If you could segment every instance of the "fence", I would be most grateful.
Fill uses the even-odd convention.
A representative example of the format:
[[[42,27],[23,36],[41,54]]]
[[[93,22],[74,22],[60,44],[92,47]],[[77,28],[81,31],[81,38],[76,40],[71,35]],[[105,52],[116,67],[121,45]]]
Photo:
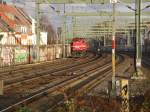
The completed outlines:
[[[24,64],[37,63],[37,47],[32,45],[28,46],[30,45],[18,45],[20,46],[12,45],[0,45],[0,67],[11,66],[13,65]],[[70,56],[70,45],[68,44],[65,45],[65,47],[62,46],[64,45],[58,44],[56,45],[40,46],[40,62],[49,61],[56,60],[54,59],[62,58],[62,56],[63,50],[65,50],[65,56]],[[65,48],[66,49],[62,49],[64,48]]]

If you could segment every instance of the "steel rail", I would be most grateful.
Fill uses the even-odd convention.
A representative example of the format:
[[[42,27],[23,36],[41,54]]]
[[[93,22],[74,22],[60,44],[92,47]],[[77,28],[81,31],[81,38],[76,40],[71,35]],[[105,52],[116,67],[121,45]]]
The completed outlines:
[[[113,71],[110,69],[112,67],[109,65],[107,65],[105,66],[109,68],[105,70],[98,74],[94,74],[96,75],[92,77],[90,77],[90,79],[84,81],[86,82],[82,82],[74,87],[71,87],[70,90],[67,90],[68,97],[73,97],[73,93],[74,95],[73,91],[77,91],[76,92],[81,94],[84,93],[82,94],[87,93],[90,91],[90,90],[94,88],[101,83],[107,78],[109,77],[111,72]],[[121,57],[122,58],[117,60],[117,65],[121,64],[124,60],[123,56],[120,55]],[[56,104],[51,107],[52,109],[47,109],[50,110],[54,109],[56,106],[58,104],[58,105],[62,103],[62,101],[58,101],[58,103]]]
[[[65,86],[63,85],[67,85],[73,81],[79,80],[80,78],[85,77],[83,74],[80,76],[74,76],[74,78],[68,79],[63,82],[59,83],[61,84],[57,84],[53,87],[49,87],[51,88],[50,90],[48,86],[47,89],[46,87],[44,91],[40,90],[43,91],[32,96],[17,103],[13,105],[8,107],[8,108],[2,110],[2,112],[10,109],[13,107],[23,103],[30,100],[31,99],[41,95],[47,93],[54,91],[55,91],[59,88]],[[67,80],[68,80],[68,81],[67,82]]]
[[[61,62],[55,63],[49,62],[51,63],[47,63],[37,64],[25,65],[21,67],[11,66],[13,67],[8,68],[7,72],[6,70],[4,71],[0,71],[0,75],[1,79],[3,79],[7,78],[8,80],[9,76],[14,76],[12,77],[17,76],[17,73],[22,73],[23,71],[23,73],[35,70],[39,69],[43,68],[41,69],[46,69],[46,68],[59,65],[64,64],[62,62],[60,63]],[[62,61],[67,64],[68,62],[68,64],[76,60],[69,60],[67,61]]]
[[[19,85],[20,88],[22,85],[26,85],[27,83],[27,85],[30,84],[31,81],[33,84],[34,86],[34,83],[33,82],[39,82],[38,79],[40,80],[45,78],[46,79],[50,78],[48,82],[52,82],[53,79],[54,80],[58,81],[57,80],[57,77],[56,79],[54,78],[58,76],[58,74],[55,74],[55,72],[53,72],[53,73],[45,75],[40,75],[34,78],[30,78],[29,80],[29,78],[26,80],[18,82],[8,85],[5,86],[5,89],[10,89],[8,88],[14,87],[18,85]],[[75,69],[77,69],[83,66],[89,66],[86,64],[82,65],[84,64],[82,64],[80,65],[76,68],[74,66],[74,70]],[[62,70],[63,72],[68,71],[66,69],[64,70],[66,71]],[[68,68],[72,70],[73,70],[73,69],[73,68]],[[56,75],[50,75],[54,73],[54,74]],[[46,86],[46,82],[47,82],[46,80],[45,84]],[[92,62],[95,63],[95,62],[96,61]],[[33,81],[35,80],[36,80],[38,81]],[[90,61],[89,64],[91,63]],[[61,73],[63,74],[62,71]],[[52,79],[51,81],[51,77]],[[59,78],[58,80],[60,80]],[[68,78],[68,75],[67,76]],[[57,73],[57,71],[56,72]]]
[[[20,76],[20,77],[16,79],[16,77],[14,80],[10,79],[6,80],[5,85],[10,85],[8,86],[12,85],[16,85],[26,81],[27,80],[37,79],[39,76],[39,78],[45,76],[47,76],[51,74],[56,72],[61,71],[75,67],[79,65],[82,65],[86,63],[94,60],[98,58],[99,57],[94,57],[94,58],[86,60],[81,61],[80,59],[80,61],[66,66],[67,65],[62,65],[64,66],[60,65],[59,68],[57,65],[57,68],[55,67],[50,68],[52,69],[48,68],[46,69],[48,70],[44,70],[35,72],[34,73],[33,75],[24,76]]]
[[[81,89],[79,88],[85,85],[91,80],[89,79],[92,79],[98,75],[98,74],[106,72],[107,70],[111,68],[111,67],[110,63],[107,63],[107,64],[102,67],[101,67],[97,69],[95,69],[87,73],[82,76],[78,77],[77,81],[76,79],[77,82],[72,85],[70,84],[65,84],[67,85],[62,88],[66,90],[63,91],[66,91],[66,94],[74,94],[74,91],[78,91],[78,89]],[[52,108],[56,105],[56,102],[58,103],[57,104],[61,102],[64,98],[62,97],[65,97],[61,94],[63,93],[57,92],[55,93],[54,93],[53,97],[57,98],[58,96],[61,97],[58,101],[55,101],[54,100],[55,104],[53,104],[49,107]],[[73,95],[69,95],[68,97],[72,96]],[[85,83],[86,81],[87,83]]]
[[[56,67],[57,65],[57,68],[60,67],[61,67],[65,66],[63,62],[62,64],[54,65],[56,66],[48,66],[50,65],[43,66],[45,65],[36,67],[33,69],[30,70],[32,71],[26,70],[24,72],[24,70],[21,72],[18,71],[18,75],[16,72],[15,74],[17,75],[8,74],[10,73],[6,74],[2,74],[0,75],[1,79],[3,79],[5,84],[7,84],[5,85],[9,84],[18,79],[19,80],[23,79],[28,76],[29,78],[30,74],[32,78],[33,72],[35,73],[33,74],[37,74],[41,73],[41,71],[51,70],[49,69],[54,70],[56,69]],[[74,62],[76,63],[80,63],[83,61],[80,60],[78,61]],[[90,58],[88,59],[87,59],[84,61],[91,60]],[[73,62],[71,61],[70,60],[71,63],[70,64]],[[95,58],[92,58],[92,60],[93,59]]]
[[[70,59],[69,59],[65,60],[67,59],[61,60],[48,61],[46,62],[37,63],[22,65],[16,65],[8,67],[0,68],[0,76],[4,75],[11,74],[14,72],[19,72],[27,70],[26,71],[29,69],[31,70],[38,67],[43,67],[44,69],[44,65],[46,67],[51,67],[55,65],[53,64],[57,65],[64,64],[64,62],[67,63],[72,63],[72,61],[77,61],[78,62],[76,59],[72,58]],[[85,57],[85,60],[89,59],[94,58],[93,55],[89,54],[89,56]]]

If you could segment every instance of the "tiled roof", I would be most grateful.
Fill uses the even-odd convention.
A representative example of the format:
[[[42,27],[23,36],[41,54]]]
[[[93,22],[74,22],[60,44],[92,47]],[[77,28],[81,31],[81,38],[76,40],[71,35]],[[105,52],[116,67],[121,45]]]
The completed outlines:
[[[14,22],[5,15],[4,13],[0,12],[0,14],[1,20],[2,20],[10,26],[8,27],[14,28]]]
[[[18,43],[21,44],[21,41],[19,40],[18,39],[15,35],[16,34],[13,34],[15,31],[15,25],[21,25],[29,27],[31,27],[31,20],[29,18],[22,9],[12,6],[1,4],[0,5],[0,30],[4,32],[12,32],[14,38],[15,38]]]
[[[2,32],[8,32],[9,31],[7,27],[3,26],[3,25],[0,21],[0,28]]]
[[[0,27],[1,31],[6,32],[12,31],[13,29],[9,27],[9,25],[4,21],[0,18]]]
[[[21,25],[26,25],[27,26],[32,24],[28,21],[30,20],[27,20],[25,16],[22,14],[25,12],[21,12],[19,8],[12,6],[8,5],[0,4],[0,12],[5,14],[8,13],[13,15],[14,17],[14,21],[13,19],[14,24]]]
[[[21,8],[16,7],[17,11],[21,14],[23,14],[21,15],[25,18],[25,22],[28,24],[32,24],[32,21],[31,20],[25,11]]]

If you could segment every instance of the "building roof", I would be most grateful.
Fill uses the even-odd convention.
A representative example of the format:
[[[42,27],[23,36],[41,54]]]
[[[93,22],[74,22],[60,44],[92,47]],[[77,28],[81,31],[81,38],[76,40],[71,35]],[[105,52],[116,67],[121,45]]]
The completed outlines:
[[[12,6],[4,4],[0,4],[0,31],[3,32],[12,32],[14,38],[15,38],[18,43],[21,44],[21,41],[19,40],[18,39],[13,33],[16,33],[16,26],[18,25],[25,26],[29,28],[30,28],[32,23],[31,20],[23,10],[17,7]]]
[[[5,21],[0,18],[0,30],[4,32],[8,32],[13,30]]]
[[[0,4],[0,13],[4,15],[3,16],[7,16],[7,18],[5,17],[4,21],[5,20],[8,24],[12,23],[10,24],[20,25],[24,25],[28,26],[32,24],[31,23],[29,19],[26,18],[28,17],[24,15],[26,15],[25,12],[24,12],[20,9],[16,7],[8,5],[2,4]]]

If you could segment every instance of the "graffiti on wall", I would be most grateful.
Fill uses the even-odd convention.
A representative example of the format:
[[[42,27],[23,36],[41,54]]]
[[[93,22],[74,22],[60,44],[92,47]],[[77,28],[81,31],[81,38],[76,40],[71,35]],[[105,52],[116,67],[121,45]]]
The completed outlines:
[[[40,61],[47,61],[47,48],[45,47],[41,48],[40,49]]]
[[[17,46],[11,45],[13,46],[1,46],[0,49],[0,67],[4,66],[17,64],[32,63],[36,63],[37,61],[37,47],[35,46]],[[62,47],[60,46],[51,46],[45,47],[45,46],[40,48],[40,61],[47,61],[47,60],[49,61],[57,58],[61,58],[62,56]],[[65,51],[67,52],[66,57],[70,52],[70,47],[67,47]]]
[[[18,63],[22,63],[27,62],[28,51],[27,48],[16,47],[15,50],[15,62]]]
[[[12,63],[13,57],[13,51],[11,47],[3,47],[1,50],[1,54],[0,55],[2,64],[5,65],[10,65]]]

